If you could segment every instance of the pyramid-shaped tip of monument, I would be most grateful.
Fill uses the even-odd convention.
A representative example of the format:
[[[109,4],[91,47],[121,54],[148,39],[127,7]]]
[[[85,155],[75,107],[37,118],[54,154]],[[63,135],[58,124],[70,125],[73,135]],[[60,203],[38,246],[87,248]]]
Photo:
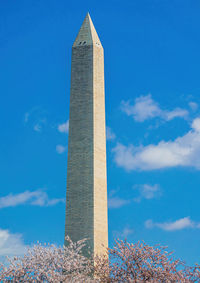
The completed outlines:
[[[95,28],[90,16],[89,11],[86,15],[86,16],[81,27],[73,45],[73,47],[88,45],[95,45],[99,47],[102,47],[101,43]]]

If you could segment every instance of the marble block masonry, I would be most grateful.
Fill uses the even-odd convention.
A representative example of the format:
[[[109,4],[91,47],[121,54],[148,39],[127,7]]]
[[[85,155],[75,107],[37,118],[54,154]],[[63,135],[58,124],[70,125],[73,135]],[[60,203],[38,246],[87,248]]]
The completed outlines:
[[[108,246],[107,198],[106,147],[105,112],[104,68],[104,51],[89,14],[87,14],[74,43],[72,49],[71,72],[70,109],[68,147],[67,182],[66,209],[65,237],[67,234],[74,242],[82,239],[87,238],[87,243],[84,254],[88,255],[88,252],[95,254],[102,254]]]

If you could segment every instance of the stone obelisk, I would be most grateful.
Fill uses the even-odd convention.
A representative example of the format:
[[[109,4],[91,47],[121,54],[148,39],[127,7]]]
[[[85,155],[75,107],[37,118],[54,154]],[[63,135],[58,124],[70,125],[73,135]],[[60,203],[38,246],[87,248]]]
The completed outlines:
[[[70,107],[68,150],[67,186],[66,209],[66,218],[65,235],[68,235],[73,241],[77,241],[86,238],[88,239],[84,254],[89,251],[94,254],[102,254],[108,246],[107,200],[106,152],[105,115],[104,71],[104,51],[89,14],[87,14],[72,48],[71,77]]]

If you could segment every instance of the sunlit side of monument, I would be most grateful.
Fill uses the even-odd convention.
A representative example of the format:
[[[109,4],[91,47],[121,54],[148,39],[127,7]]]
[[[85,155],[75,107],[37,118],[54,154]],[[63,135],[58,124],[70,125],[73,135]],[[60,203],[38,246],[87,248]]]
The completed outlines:
[[[66,215],[65,236],[69,236],[73,242],[86,238],[88,239],[84,254],[88,256],[88,251],[92,254],[103,254],[108,246],[107,200],[106,152],[105,115],[104,69],[104,51],[89,14],[87,14],[72,48],[71,77],[70,107],[68,150],[67,186],[66,209]]]

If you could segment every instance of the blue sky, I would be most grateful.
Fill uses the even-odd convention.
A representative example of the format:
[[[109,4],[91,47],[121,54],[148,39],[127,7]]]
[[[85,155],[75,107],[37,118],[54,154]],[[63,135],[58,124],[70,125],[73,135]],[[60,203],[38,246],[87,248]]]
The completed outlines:
[[[54,1],[50,0],[36,1],[11,1],[0,1],[0,90],[1,96],[0,113],[1,129],[0,152],[0,255],[19,253],[28,245],[37,241],[63,244],[64,234],[67,159],[67,139],[69,108],[71,47],[86,14],[89,11],[105,51],[107,144],[109,217],[109,241],[111,246],[115,237],[126,237],[130,241],[144,240],[149,244],[158,244],[166,245],[180,258],[191,264],[199,261],[200,217],[199,209],[200,189],[200,87],[199,74],[200,58],[199,54],[200,46],[199,32],[200,28],[199,10],[200,6],[199,1],[174,0],[110,1]]]

